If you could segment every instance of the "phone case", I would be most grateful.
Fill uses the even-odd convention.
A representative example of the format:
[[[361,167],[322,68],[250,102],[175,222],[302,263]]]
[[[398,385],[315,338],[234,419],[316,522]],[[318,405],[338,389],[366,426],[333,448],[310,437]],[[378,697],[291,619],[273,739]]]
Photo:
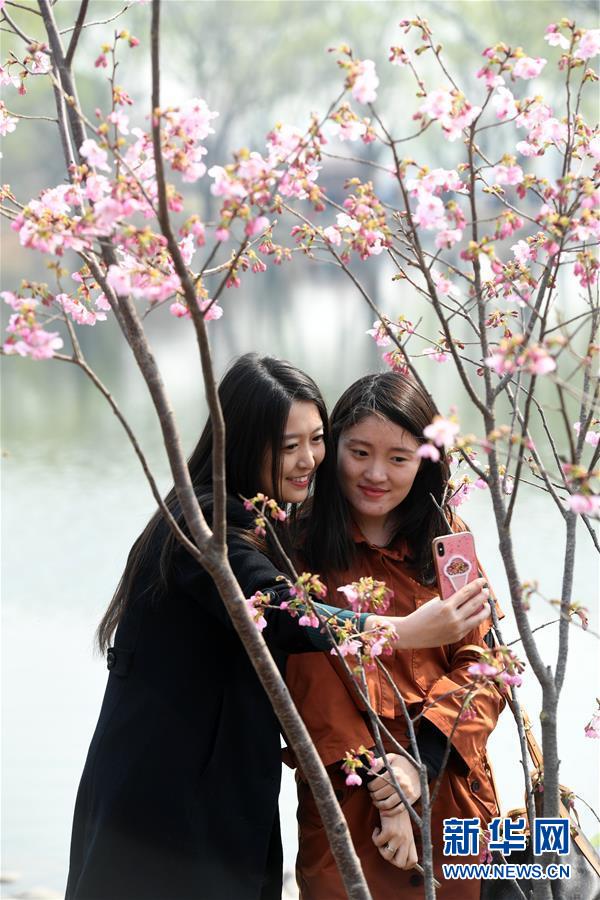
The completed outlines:
[[[475,551],[474,539],[471,532],[466,531],[443,536],[435,539],[432,543],[433,558],[436,569],[440,598],[447,599],[465,585],[479,577],[479,569]]]

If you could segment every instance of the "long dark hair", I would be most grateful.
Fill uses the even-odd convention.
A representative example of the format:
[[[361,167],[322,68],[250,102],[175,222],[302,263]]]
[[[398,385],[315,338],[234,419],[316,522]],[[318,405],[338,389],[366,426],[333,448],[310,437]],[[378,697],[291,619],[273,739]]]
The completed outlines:
[[[313,402],[317,407],[323,423],[326,452],[329,445],[327,411],[321,394],[313,379],[288,362],[271,357],[249,353],[236,360],[221,381],[218,391],[225,421],[226,439],[226,477],[227,491],[232,500],[228,506],[228,518],[231,531],[245,532],[249,525],[249,518],[238,501],[239,496],[252,497],[261,489],[261,471],[268,448],[272,451],[271,483],[275,486],[280,484],[282,442],[291,405],[294,400]],[[165,590],[174,552],[179,544],[170,530],[157,549],[157,532],[164,519],[159,508],[132,546],[124,571],[112,600],[97,629],[97,641],[101,651],[105,651],[125,609],[136,579],[144,569],[151,568],[147,589],[153,598]],[[187,464],[194,489],[204,512],[210,523],[212,508],[212,424],[209,418]],[[184,532],[188,533],[174,488],[165,496],[165,503]],[[281,502],[277,487],[274,498]],[[247,538],[253,542],[251,530]]]
[[[406,430],[420,443],[424,443],[423,431],[438,412],[433,400],[413,378],[393,372],[365,376],[354,383],[342,394],[331,415],[330,423],[333,448],[317,472],[310,512],[303,520],[303,554],[310,567],[322,572],[347,570],[353,564],[355,545],[351,535],[352,518],[348,504],[340,489],[337,477],[337,450],[340,437],[344,431],[370,415],[381,416]],[[441,506],[449,473],[449,466],[442,449],[439,463],[423,458],[409,494],[397,509],[397,527],[390,543],[401,535],[407,538],[415,567],[422,583],[430,583],[435,579],[431,546],[432,539],[447,532],[446,521],[432,500],[431,494]],[[452,517],[449,509],[447,515],[451,522]]]

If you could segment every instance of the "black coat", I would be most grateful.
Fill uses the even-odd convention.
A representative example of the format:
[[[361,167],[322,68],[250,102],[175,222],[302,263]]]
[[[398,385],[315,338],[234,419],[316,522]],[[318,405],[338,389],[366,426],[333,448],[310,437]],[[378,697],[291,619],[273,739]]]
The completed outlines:
[[[151,603],[145,587],[156,576],[157,560],[140,577],[116,634],[114,651],[109,651],[110,674],[98,722],[88,754],[76,801],[66,900],[254,900],[281,896],[281,845],[277,810],[281,773],[279,728],[277,719],[210,577],[185,551],[179,550],[169,581],[168,596]],[[281,597],[285,591],[270,560],[238,536],[229,541],[229,560],[246,598],[259,589],[269,589]],[[310,651],[323,639],[284,612],[273,610],[263,634],[281,669],[287,653]],[[157,552],[167,533],[162,522],[157,535]]]

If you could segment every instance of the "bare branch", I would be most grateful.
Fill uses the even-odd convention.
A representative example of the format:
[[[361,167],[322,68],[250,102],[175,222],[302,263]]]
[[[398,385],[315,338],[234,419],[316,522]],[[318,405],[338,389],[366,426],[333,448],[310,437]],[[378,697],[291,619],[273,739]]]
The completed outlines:
[[[70,43],[66,54],[65,61],[67,66],[70,67],[74,56],[85,20],[89,3],[89,0],[82,0]]]

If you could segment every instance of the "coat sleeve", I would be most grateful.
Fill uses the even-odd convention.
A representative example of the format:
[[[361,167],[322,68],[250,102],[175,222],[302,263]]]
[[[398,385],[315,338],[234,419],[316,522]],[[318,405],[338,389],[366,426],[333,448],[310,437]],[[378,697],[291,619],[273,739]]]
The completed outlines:
[[[467,687],[473,683],[473,677],[468,671],[469,666],[481,659],[475,648],[490,649],[487,645],[481,628],[477,628],[465,636],[461,644],[451,645],[448,649],[450,657],[450,667],[448,672],[436,680],[430,688],[425,699],[423,717],[433,724],[446,738],[450,738],[454,750],[458,753],[468,770],[473,769],[480,760],[489,736],[495,727],[499,716],[505,704],[505,699],[498,688],[492,684],[479,687],[471,699],[469,714],[459,719]]]
[[[262,633],[270,649],[289,653],[311,652],[331,649],[332,643],[325,630],[299,625],[299,617],[278,608],[283,601],[290,598],[287,583],[281,580],[282,574],[265,555],[237,535],[228,541],[228,556],[231,567],[245,597],[248,598],[258,591],[270,595],[271,601],[265,612],[267,625]],[[174,588],[194,597],[201,604],[208,615],[217,619],[222,626],[232,631],[234,626],[214,583],[203,568],[182,548],[177,555],[173,571]],[[341,623],[350,618],[354,620],[359,631],[363,631],[367,615],[357,615],[351,611],[318,603],[319,609],[327,616]]]

